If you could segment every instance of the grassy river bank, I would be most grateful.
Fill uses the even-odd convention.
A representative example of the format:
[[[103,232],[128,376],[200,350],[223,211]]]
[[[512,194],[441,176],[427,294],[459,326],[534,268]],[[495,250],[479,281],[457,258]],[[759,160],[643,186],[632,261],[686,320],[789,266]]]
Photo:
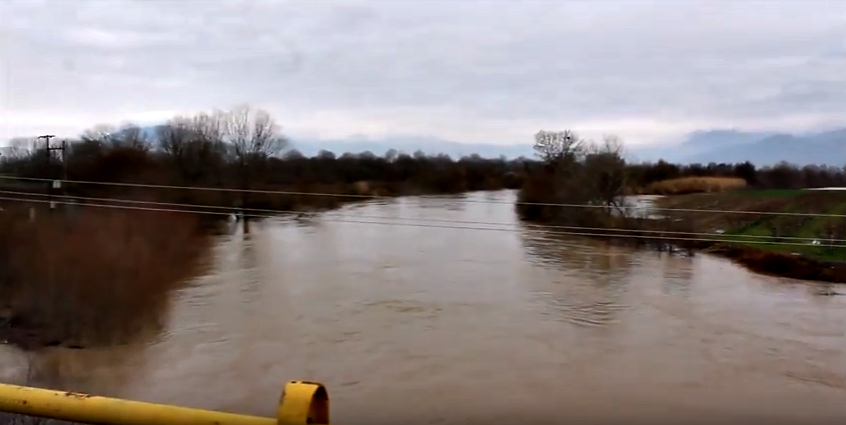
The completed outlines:
[[[670,220],[681,220],[693,223],[698,232],[714,234],[715,242],[700,242],[698,248],[710,253],[727,257],[757,272],[800,279],[842,283],[846,283],[846,191],[774,190],[760,190],[745,189],[714,193],[705,193],[671,196],[659,199],[655,204]]]
[[[588,227],[591,235],[612,240],[616,243],[634,244],[662,250],[710,253],[729,258],[758,273],[815,281],[846,283],[846,191],[772,190],[736,189],[722,192],[692,193],[659,197],[648,210],[648,215],[624,210],[617,214],[609,214],[607,210],[574,206],[531,205],[540,201],[521,192],[523,204],[518,203],[517,210],[524,219],[578,232]]]

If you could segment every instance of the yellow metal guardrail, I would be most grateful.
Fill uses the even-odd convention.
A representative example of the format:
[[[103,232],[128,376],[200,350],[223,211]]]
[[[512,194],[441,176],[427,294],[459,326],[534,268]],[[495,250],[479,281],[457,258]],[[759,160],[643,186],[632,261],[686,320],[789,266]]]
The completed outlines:
[[[286,384],[278,406],[276,418],[267,418],[149,403],[102,397],[80,393],[49,390],[20,386],[0,384],[0,411],[37,417],[99,425],[279,425],[329,424],[329,405],[328,392],[322,384],[302,381],[292,381]]]

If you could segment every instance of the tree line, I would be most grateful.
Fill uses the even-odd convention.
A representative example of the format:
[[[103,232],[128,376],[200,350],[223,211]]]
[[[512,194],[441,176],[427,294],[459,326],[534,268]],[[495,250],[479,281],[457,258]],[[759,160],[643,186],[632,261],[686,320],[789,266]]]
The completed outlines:
[[[338,199],[304,195],[309,192],[347,195],[389,195],[431,193],[451,193],[519,187],[526,160],[492,159],[472,155],[457,159],[442,154],[432,155],[417,151],[409,155],[392,149],[380,156],[371,152],[337,154],[323,150],[316,157],[308,157],[291,148],[274,118],[265,111],[240,105],[233,110],[174,117],[151,134],[134,125],[112,126],[100,125],[84,132],[78,139],[68,143],[65,151],[47,149],[44,142],[17,143],[0,157],[0,173],[26,178],[51,179],[233,189],[225,192],[178,190],[169,191],[121,187],[71,185],[63,189],[73,195],[139,196],[208,205],[284,209],[312,206],[332,206]],[[49,189],[47,184],[19,184],[15,186],[32,190]],[[277,195],[257,193],[261,191],[292,191],[302,195]]]
[[[625,186],[632,189],[642,188],[657,182],[689,177],[742,178],[750,188],[763,189],[796,189],[846,186],[846,157],[842,167],[810,164],[793,164],[785,160],[773,166],[757,166],[749,161],[740,163],[676,164],[661,160],[654,162],[629,162],[624,159],[624,148],[621,141],[615,136],[607,136],[600,144],[582,139],[572,129],[558,132],[542,131],[536,134],[534,146],[538,159],[533,168],[537,172],[549,171],[551,167],[558,167],[562,162],[594,161],[597,157],[597,146],[602,147],[602,153],[606,156],[610,155],[614,157],[613,163],[625,176]]]
[[[628,166],[631,179],[640,186],[646,186],[655,182],[687,177],[733,177],[740,178],[746,181],[749,187],[760,189],[800,189],[807,188],[840,187],[846,186],[846,166],[840,167],[821,165],[799,165],[783,161],[773,166],[756,167],[753,163],[747,161],[742,163],[674,164],[662,160],[652,163],[632,164]]]
[[[155,128],[154,135],[135,125],[110,126],[100,125],[86,131],[75,140],[68,143],[64,151],[45,149],[45,142],[12,144],[0,157],[0,174],[32,178],[236,189],[249,189],[241,192],[161,191],[76,185],[62,189],[70,195],[142,196],[174,201],[213,205],[285,209],[311,204],[331,206],[333,201],[303,195],[273,196],[254,192],[265,190],[361,195],[393,195],[525,188],[528,192],[562,192],[562,184],[571,201],[600,202],[611,205],[621,196],[657,182],[686,177],[730,177],[742,179],[752,188],[789,189],[846,185],[846,167],[800,166],[784,163],[768,167],[757,167],[751,163],[673,164],[662,160],[654,163],[630,163],[624,159],[622,142],[613,136],[598,143],[585,141],[572,131],[538,133],[535,138],[536,158],[484,158],[474,155],[455,159],[443,154],[405,153],[392,149],[384,153],[337,153],[322,151],[314,157],[308,157],[291,148],[275,119],[265,111],[240,105],[231,110],[176,117]],[[30,190],[51,190],[45,182],[15,185]],[[523,183],[533,182],[528,189]]]
[[[600,142],[584,140],[575,131],[565,130],[557,132],[540,131],[535,136],[534,147],[538,160],[526,166],[527,171],[519,195],[518,211],[524,218],[547,221],[565,221],[580,225],[602,226],[615,219],[614,214],[619,215],[621,205],[625,197],[657,183],[693,177],[741,180],[742,186],[751,189],[795,189],[839,186],[846,186],[846,166],[841,168],[811,165],[799,166],[784,162],[773,166],[757,167],[750,162],[735,164],[673,164],[662,160],[655,163],[630,163],[626,161],[622,142],[616,136],[607,136]],[[593,204],[608,207],[603,209],[563,208],[529,204]]]

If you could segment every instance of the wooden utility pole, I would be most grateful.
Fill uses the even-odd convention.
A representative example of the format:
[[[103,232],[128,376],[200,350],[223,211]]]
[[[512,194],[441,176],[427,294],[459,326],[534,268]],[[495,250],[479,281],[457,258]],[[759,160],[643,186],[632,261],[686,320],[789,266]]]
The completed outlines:
[[[57,136],[48,134],[46,135],[42,135],[37,137],[38,140],[45,139],[45,158],[47,163],[45,167],[49,167],[50,157],[51,153],[50,148],[50,140]],[[53,206],[52,197],[52,183],[48,183],[47,192],[48,207],[51,211]]]
[[[68,145],[67,140],[63,140],[60,147],[61,154],[62,168],[62,182],[61,184],[62,194],[65,200],[67,200],[67,172],[68,168],[67,163],[67,149]]]
[[[63,202],[67,202],[66,191],[67,170],[66,151],[67,142],[64,139],[60,145],[56,146],[47,145],[48,154],[53,151],[59,151],[62,164],[62,175],[61,180],[53,180],[51,183],[51,190],[61,189],[62,199]],[[51,209],[53,209],[53,205],[51,203]]]
[[[53,202],[52,196],[54,189],[61,188],[64,195],[65,193],[65,185],[63,181],[67,179],[66,148],[67,144],[65,140],[58,146],[52,146],[49,141],[56,136],[54,135],[42,135],[37,138],[45,140],[45,147],[46,157],[48,161],[48,168],[49,166],[49,162],[53,151],[60,151],[61,159],[62,161],[63,173],[62,180],[58,180],[54,180],[49,183],[47,195],[50,210],[54,210],[55,206]],[[59,187],[55,187],[58,183]]]

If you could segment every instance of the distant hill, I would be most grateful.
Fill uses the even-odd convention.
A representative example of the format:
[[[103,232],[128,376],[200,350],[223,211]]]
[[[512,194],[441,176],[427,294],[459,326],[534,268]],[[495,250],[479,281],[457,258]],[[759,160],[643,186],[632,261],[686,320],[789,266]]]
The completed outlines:
[[[735,130],[712,130],[710,131],[697,131],[689,133],[681,145],[645,147],[635,150],[634,154],[641,160],[648,160],[652,161],[662,159],[672,162],[686,162],[698,156],[721,150],[734,145],[743,145],[755,142],[775,133],[747,133]]]
[[[803,134],[790,134],[771,132],[746,132],[735,130],[721,130],[697,131],[689,134],[682,144],[672,146],[634,147],[627,150],[628,157],[633,160],[652,161],[663,159],[671,162],[692,163],[728,162],[733,163],[749,161],[757,165],[772,165],[785,161],[802,165],[809,164],[841,166],[846,165],[846,128],[822,132]],[[503,155],[511,159],[521,156],[535,158],[531,143],[501,145],[495,144],[463,144],[432,138],[389,138],[376,140],[360,138],[341,140],[293,140],[292,147],[311,157],[323,149],[337,153],[370,151],[379,156],[390,149],[411,153],[419,149],[428,154],[445,153],[455,158],[476,153],[483,157],[494,158]]]
[[[804,165],[809,164],[841,166],[846,165],[846,127],[817,133],[795,134],[768,132],[744,132],[733,130],[700,131],[691,133],[681,145],[645,148],[636,151],[639,160],[647,160],[664,159],[671,162],[694,163],[726,162],[733,163],[749,161],[757,165],[773,165],[781,161]]]
[[[392,148],[402,153],[412,154],[418,150],[431,155],[446,154],[456,159],[473,154],[477,154],[485,158],[497,158],[503,155],[510,159],[521,157],[534,158],[534,152],[530,143],[520,144],[506,144],[502,145],[490,143],[463,144],[430,137],[393,137],[378,139],[372,139],[364,137],[352,137],[344,139],[326,140],[299,138],[291,138],[289,149],[295,149],[307,156],[315,156],[324,149],[339,155],[346,153],[360,153],[368,151],[381,157]],[[157,136],[157,126],[141,127],[141,132],[150,140],[154,140]]]
[[[472,144],[457,143],[434,138],[418,137],[395,137],[380,139],[354,138],[338,140],[320,140],[292,139],[291,147],[308,156],[313,156],[323,149],[338,154],[347,152],[358,153],[369,151],[380,156],[392,149],[409,154],[419,150],[427,154],[446,154],[455,159],[472,154],[476,154],[486,158],[497,158],[503,155],[510,159],[522,156],[529,158],[534,157],[534,152],[530,143],[522,144],[508,144],[504,145],[480,143]]]

